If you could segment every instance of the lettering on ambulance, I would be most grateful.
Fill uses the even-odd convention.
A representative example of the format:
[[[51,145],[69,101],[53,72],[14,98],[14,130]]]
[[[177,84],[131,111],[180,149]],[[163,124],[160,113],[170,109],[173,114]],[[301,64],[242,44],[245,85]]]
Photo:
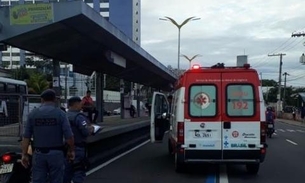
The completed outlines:
[[[247,144],[239,143],[232,143],[231,146],[233,148],[247,148]]]
[[[212,82],[214,83],[217,82],[246,82],[249,80],[247,79],[197,79],[194,81],[199,82],[210,82],[208,83]]]
[[[227,86],[227,112],[228,116],[236,116],[234,117],[241,116],[253,116],[254,114],[254,97],[253,86],[248,84],[242,84],[244,85],[238,84],[231,84]]]

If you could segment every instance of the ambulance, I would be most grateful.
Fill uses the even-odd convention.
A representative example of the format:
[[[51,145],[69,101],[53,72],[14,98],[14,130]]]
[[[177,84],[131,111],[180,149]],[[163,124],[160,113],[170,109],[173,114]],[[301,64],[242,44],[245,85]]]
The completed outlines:
[[[175,168],[176,172],[184,172],[186,165],[194,163],[229,163],[246,165],[247,171],[252,174],[257,174],[261,163],[264,162],[266,151],[265,108],[262,91],[257,71],[251,68],[249,64],[238,67],[225,67],[223,63],[219,63],[211,67],[202,67],[199,65],[195,65],[180,76],[175,86],[171,106],[170,105],[165,94],[158,92],[154,92],[152,101],[151,118],[151,127],[150,134],[152,143],[162,143],[165,132],[168,132],[168,150],[170,154],[174,156]]]

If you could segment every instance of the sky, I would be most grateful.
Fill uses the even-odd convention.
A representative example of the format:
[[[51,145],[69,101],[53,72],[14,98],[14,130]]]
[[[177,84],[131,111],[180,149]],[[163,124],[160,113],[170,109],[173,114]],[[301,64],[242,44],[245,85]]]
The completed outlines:
[[[177,69],[178,57],[178,28],[168,21],[158,20],[165,16],[172,17],[179,25],[187,18],[195,16],[201,19],[189,22],[181,28],[181,53],[190,57],[200,54],[192,63],[198,63],[203,66],[211,66],[219,62],[229,66],[236,66],[236,55],[248,55],[248,63],[262,74],[262,79],[273,79],[278,81],[280,56],[268,57],[268,54],[276,54],[281,53],[286,54],[283,58],[283,62],[282,73],[287,72],[287,86],[301,86],[305,87],[305,66],[299,62],[300,57],[305,51],[304,41],[305,37],[291,37],[292,33],[305,33],[305,0],[192,0],[141,0],[141,46],[151,55],[166,66],[170,65]],[[189,61],[182,57],[180,59],[180,68],[185,69],[189,67]],[[281,80],[284,81],[283,75]]]

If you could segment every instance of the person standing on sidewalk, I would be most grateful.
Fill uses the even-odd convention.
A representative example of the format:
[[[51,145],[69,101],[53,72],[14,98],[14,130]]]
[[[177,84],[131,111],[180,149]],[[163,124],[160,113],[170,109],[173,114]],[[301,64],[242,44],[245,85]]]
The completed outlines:
[[[302,123],[304,123],[305,121],[304,117],[305,119],[305,105],[303,101],[302,105],[301,110],[301,115]]]
[[[91,92],[92,91],[88,90],[85,97],[84,96],[82,100],[83,110],[84,112],[88,112],[88,117],[90,121],[91,122],[96,123],[96,121],[98,117],[98,112],[95,106],[94,105],[93,99],[91,97]],[[94,113],[94,118],[92,121],[92,116]]]
[[[30,144],[30,140],[33,136],[33,142],[32,147],[33,151],[32,174],[32,183],[45,183],[48,178],[50,183],[60,183],[63,181],[65,156],[68,155],[68,159],[73,162],[74,158],[74,136],[65,112],[58,107],[56,107],[56,94],[54,90],[48,89],[41,94],[42,105],[38,108],[34,109],[28,116],[22,142],[22,155],[21,164],[26,168],[28,168],[30,162],[29,161],[28,149]],[[68,150],[65,149],[65,142],[68,146]]]

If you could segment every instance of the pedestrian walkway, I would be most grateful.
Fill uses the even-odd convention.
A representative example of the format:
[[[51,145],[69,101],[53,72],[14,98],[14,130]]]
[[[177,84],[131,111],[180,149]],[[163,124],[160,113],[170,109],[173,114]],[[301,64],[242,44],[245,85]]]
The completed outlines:
[[[302,127],[304,127],[305,129],[305,124],[299,121],[290,120],[286,119],[276,119],[276,122],[282,122],[288,124],[297,126]]]
[[[133,118],[129,118],[121,119],[119,115],[118,116],[114,116],[104,117],[104,121],[102,122],[98,122],[98,125],[100,125],[104,127],[116,127],[122,125],[133,124],[138,122],[147,121],[147,123],[150,119],[149,117],[145,116]]]

